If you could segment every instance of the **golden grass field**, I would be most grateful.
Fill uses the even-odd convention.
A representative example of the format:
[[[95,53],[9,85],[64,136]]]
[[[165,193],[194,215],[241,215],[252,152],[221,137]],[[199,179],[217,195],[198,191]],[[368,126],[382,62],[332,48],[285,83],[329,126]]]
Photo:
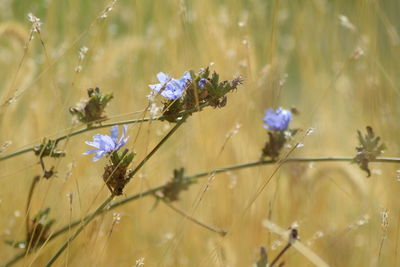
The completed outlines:
[[[304,129],[293,140],[303,143],[303,147],[283,151],[289,158],[343,156],[354,157],[358,131],[370,125],[387,146],[384,157],[398,157],[400,153],[400,19],[400,0],[316,0],[306,1],[252,0],[219,0],[116,1],[111,11],[112,0],[82,1],[1,0],[0,6],[0,143],[3,148],[0,157],[40,143],[44,137],[53,138],[84,126],[74,123],[68,109],[87,96],[86,90],[97,86],[115,95],[106,110],[110,122],[142,118],[148,103],[149,85],[157,82],[156,75],[160,70],[179,78],[187,69],[198,70],[209,65],[226,80],[240,75],[245,82],[229,95],[227,105],[220,109],[208,108],[191,116],[145,165],[126,187],[124,193],[117,200],[162,184],[171,179],[174,169],[183,167],[188,175],[221,167],[258,160],[268,133],[262,126],[264,110],[271,107],[296,107],[300,113],[291,121],[291,127]],[[270,260],[286,245],[282,237],[269,231],[262,223],[266,218],[285,229],[296,222],[301,242],[330,266],[400,266],[399,240],[400,236],[399,163],[370,163],[372,174],[369,178],[357,165],[346,162],[305,162],[259,166],[204,177],[181,194],[180,200],[170,204],[207,225],[228,231],[224,237],[189,220],[161,201],[157,206],[155,197],[146,196],[96,217],[67,248],[53,266],[142,266],[139,259],[144,259],[144,266],[251,266],[258,261],[260,246],[265,246]],[[46,166],[56,166],[56,177],[39,180],[30,206],[31,217],[43,208],[51,207],[50,217],[56,220],[51,232],[90,213],[110,195],[102,179],[106,158],[92,163],[92,157],[81,154],[90,148],[84,143],[97,133],[108,134],[109,128],[84,133],[60,142],[59,147],[68,153],[62,159],[45,159]],[[25,236],[26,203],[33,177],[42,173],[38,158],[31,152],[0,161],[0,235],[2,240],[23,240]],[[138,164],[174,124],[154,121],[150,123],[129,124],[127,147],[137,153],[132,165]],[[71,229],[19,260],[14,266],[44,266],[75,230]],[[286,266],[312,266],[309,253],[290,248],[282,257]],[[0,242],[0,264],[4,264],[23,250]],[[29,41],[32,25],[26,17],[31,12],[42,21],[41,30]],[[87,55],[80,62],[79,49],[88,47]],[[307,128],[314,128],[314,134],[304,135]]]

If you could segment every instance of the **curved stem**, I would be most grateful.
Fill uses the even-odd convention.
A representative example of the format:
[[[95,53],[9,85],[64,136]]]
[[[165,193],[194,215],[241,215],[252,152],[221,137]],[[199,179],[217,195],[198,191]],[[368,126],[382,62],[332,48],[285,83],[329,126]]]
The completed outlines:
[[[64,243],[62,247],[60,247],[56,253],[48,262],[45,266],[50,267],[57,259],[67,247],[79,234],[85,227],[88,223],[92,221],[96,216],[98,214],[113,200],[115,196],[113,195],[112,195],[102,203],[87,219],[83,221],[81,225],[72,236],[68,238],[68,240]]]
[[[87,221],[89,218],[94,217],[93,218],[103,213],[139,199],[146,196],[152,195],[157,192],[162,190],[167,186],[164,184],[152,188],[145,191],[130,196],[110,204],[107,209],[99,210],[98,213],[94,212],[79,220],[77,220],[61,228],[50,236],[48,242],[54,239],[60,235],[68,231],[68,229],[75,227],[83,221]],[[254,167],[258,166],[274,164],[277,161],[267,160],[260,160],[239,164],[226,166],[226,167],[217,168],[210,171],[206,171],[191,175],[184,178],[189,181],[208,176],[213,173],[222,173],[230,171]],[[354,159],[351,157],[311,157],[307,158],[290,158],[283,161],[284,163],[291,162],[350,162]],[[378,158],[370,162],[395,163],[400,163],[400,158]],[[12,265],[20,260],[25,254],[24,252],[16,255],[10,260],[2,266],[7,267]]]

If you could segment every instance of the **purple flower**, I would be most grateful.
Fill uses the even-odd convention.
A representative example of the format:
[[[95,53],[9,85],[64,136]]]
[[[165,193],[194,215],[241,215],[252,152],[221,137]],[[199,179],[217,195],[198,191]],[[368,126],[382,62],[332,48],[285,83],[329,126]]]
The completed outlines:
[[[171,100],[174,100],[182,96],[183,93],[186,87],[187,82],[191,80],[191,75],[187,72],[185,72],[183,76],[181,78],[177,79],[170,78],[169,76],[162,72],[161,72],[157,74],[157,77],[160,82],[161,83],[157,84],[149,85],[150,88],[156,92],[160,92],[161,90],[161,95]]]
[[[207,79],[203,78],[201,78],[198,83],[199,87],[202,89],[204,89],[207,81]]]
[[[265,117],[264,115],[263,122],[267,125],[263,125],[263,127],[272,131],[283,131],[287,129],[290,121],[291,119],[291,112],[280,107],[275,110],[271,109],[267,109],[265,112]]]
[[[92,161],[97,161],[104,155],[116,151],[122,147],[127,141],[129,137],[125,138],[127,127],[125,124],[123,127],[123,131],[122,135],[118,141],[118,126],[112,126],[110,132],[110,136],[97,134],[98,135],[93,136],[93,142],[87,141],[85,143],[98,149],[92,149],[85,152],[82,154],[88,155],[86,154],[96,153]]]

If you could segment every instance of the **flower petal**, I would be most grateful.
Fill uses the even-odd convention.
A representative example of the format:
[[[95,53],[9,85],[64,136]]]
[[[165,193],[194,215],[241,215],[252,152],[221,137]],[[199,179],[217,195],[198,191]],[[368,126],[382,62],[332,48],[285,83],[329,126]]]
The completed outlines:
[[[89,150],[81,154],[87,155],[92,153],[96,153],[100,150],[96,149],[93,149]]]
[[[271,109],[266,110],[265,115],[263,119],[263,122],[268,125],[264,125],[264,128],[274,131],[283,131],[287,129],[291,120],[291,112],[280,107],[275,110]]]
[[[118,127],[119,126],[115,125],[111,127],[110,132],[110,136],[114,142],[117,142],[118,136]]]
[[[190,73],[189,72],[185,72],[181,78],[179,79],[181,80],[185,80],[185,83],[187,80],[191,80],[192,79]]]
[[[100,143],[95,141],[96,142],[85,141],[86,144],[97,148],[100,148]]]
[[[93,158],[93,162],[95,162],[99,160],[106,152],[104,151],[100,151],[97,153],[96,154]]]
[[[201,78],[198,83],[198,86],[202,89],[204,89],[207,81],[207,79],[203,78]]]
[[[160,71],[157,75],[158,80],[162,83],[164,83],[168,81],[169,79],[168,75],[164,74],[166,73],[161,72]]]
[[[159,92],[161,90],[162,86],[162,84],[156,84],[152,85],[149,85],[150,88],[154,91]]]
[[[127,128],[128,128],[127,125],[123,125],[123,132],[120,139],[116,145],[115,150],[117,150],[126,144],[126,143],[129,138],[130,137],[126,137],[125,139]]]
[[[101,140],[102,142],[100,144],[100,149],[106,152],[112,152],[115,148],[115,143],[111,137],[106,135],[103,135]]]

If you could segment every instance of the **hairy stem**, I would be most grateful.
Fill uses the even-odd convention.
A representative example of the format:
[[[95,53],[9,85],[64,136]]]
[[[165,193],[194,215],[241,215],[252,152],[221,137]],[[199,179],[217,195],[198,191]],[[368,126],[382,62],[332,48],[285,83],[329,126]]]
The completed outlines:
[[[68,229],[75,227],[83,221],[87,221],[91,217],[95,217],[103,213],[147,196],[152,195],[157,192],[162,190],[167,186],[163,184],[133,195],[127,197],[110,204],[107,209],[100,210],[96,213],[94,212],[81,219],[75,221],[61,228],[50,236],[48,241],[50,241],[62,234],[68,231]],[[275,164],[277,161],[267,160],[259,160],[240,164],[232,165],[202,172],[188,176],[183,179],[189,180],[189,181],[208,176],[212,174],[222,173],[230,171],[266,165]],[[354,159],[351,157],[310,157],[306,158],[290,158],[283,161],[284,163],[293,162],[350,162]],[[400,158],[378,158],[370,162],[395,163],[400,163]],[[20,260],[25,254],[24,252],[16,255],[10,260],[2,266],[7,267],[12,265]]]
[[[99,129],[111,127],[117,125],[132,124],[145,122],[152,121],[163,120],[169,117],[177,116],[177,114],[173,114],[171,115],[165,115],[154,118],[146,118],[130,120],[121,121],[104,124],[80,129],[73,131],[67,134],[65,134],[55,138],[56,143],[63,140],[83,133]],[[35,146],[40,145],[41,144],[37,144],[20,150],[0,157],[0,161],[15,157],[27,153],[33,151]],[[183,117],[196,111],[197,111],[197,107],[189,110],[185,111],[178,115]],[[203,104],[205,105],[200,106],[200,109],[204,108],[208,106],[208,104]]]

